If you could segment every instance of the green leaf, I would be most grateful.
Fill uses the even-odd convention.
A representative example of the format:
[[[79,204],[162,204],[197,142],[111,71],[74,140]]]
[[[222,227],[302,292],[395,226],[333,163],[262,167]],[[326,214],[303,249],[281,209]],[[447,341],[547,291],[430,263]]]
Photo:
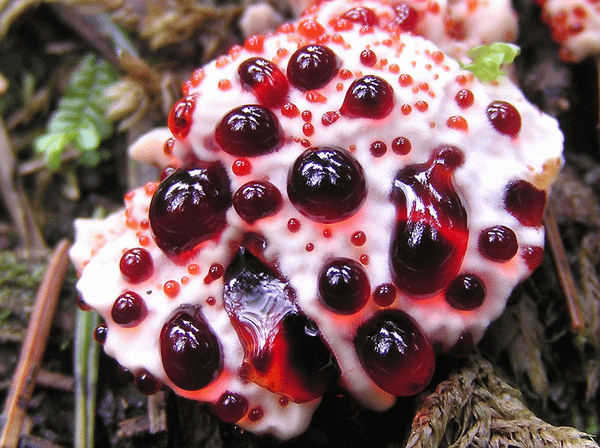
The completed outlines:
[[[34,144],[36,151],[44,154],[45,159],[51,169],[58,169],[60,165],[61,155],[68,143],[73,143],[82,155],[97,150],[102,140],[110,136],[113,131],[112,124],[106,117],[106,108],[107,103],[104,97],[104,92],[108,86],[116,81],[117,75],[113,68],[105,61],[97,59],[95,55],[87,54],[80,62],[73,72],[68,86],[58,104],[57,110],[52,114],[47,126],[47,133],[36,140]],[[101,160],[101,156],[89,156],[84,159],[80,158],[79,163],[97,163]]]
[[[493,81],[505,74],[500,67],[511,64],[520,52],[520,48],[516,45],[508,43],[497,42],[492,44],[479,46],[473,48],[467,53],[472,60],[470,64],[461,64],[461,68],[471,71],[478,79],[489,82]]]

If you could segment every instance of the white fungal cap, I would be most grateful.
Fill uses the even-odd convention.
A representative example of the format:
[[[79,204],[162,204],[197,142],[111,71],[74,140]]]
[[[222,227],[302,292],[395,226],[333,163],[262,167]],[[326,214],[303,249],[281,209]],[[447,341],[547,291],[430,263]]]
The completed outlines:
[[[79,220],[71,257],[82,275],[77,285],[84,301],[103,316],[107,329],[104,350],[137,375],[141,389],[149,389],[139,378],[160,380],[184,397],[212,403],[218,416],[257,433],[270,433],[285,440],[304,431],[324,392],[337,381],[366,407],[377,410],[389,409],[397,396],[418,393],[430,381],[434,366],[434,350],[453,353],[467,349],[479,340],[490,322],[502,313],[511,290],[540,264],[544,238],[542,219],[548,190],[562,162],[562,137],[556,121],[529,103],[516,86],[504,78],[484,85],[429,40],[403,31],[401,19],[417,10],[394,10],[386,2],[332,0],[311,8],[297,23],[282,25],[274,35],[253,37],[193,74],[169,118],[170,139],[162,146],[156,137],[167,135],[163,128],[134,145],[133,154],[159,153],[180,168],[161,182],[147,184],[125,195],[125,209],[103,220]],[[411,31],[423,18],[417,13]]]

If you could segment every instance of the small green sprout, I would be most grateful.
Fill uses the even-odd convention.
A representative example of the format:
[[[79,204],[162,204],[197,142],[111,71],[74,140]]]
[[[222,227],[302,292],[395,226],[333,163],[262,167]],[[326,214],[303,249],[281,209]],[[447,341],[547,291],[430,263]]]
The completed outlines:
[[[468,64],[461,64],[461,68],[471,71],[479,80],[489,82],[496,80],[500,76],[505,74],[501,69],[502,65],[511,64],[520,52],[520,48],[516,45],[508,43],[497,42],[489,45],[476,46],[469,50],[468,55],[473,61]]]
[[[110,136],[113,132],[111,122],[106,119],[105,114],[107,106],[107,100],[103,97],[105,89],[117,79],[116,71],[105,61],[97,59],[94,55],[89,54],[83,58],[72,74],[69,85],[49,121],[46,133],[34,140],[34,149],[43,155],[49,167],[53,170],[57,170],[61,163],[61,155],[67,146],[71,144],[80,151],[79,163],[95,166],[100,160],[100,154],[97,150],[102,140]]]

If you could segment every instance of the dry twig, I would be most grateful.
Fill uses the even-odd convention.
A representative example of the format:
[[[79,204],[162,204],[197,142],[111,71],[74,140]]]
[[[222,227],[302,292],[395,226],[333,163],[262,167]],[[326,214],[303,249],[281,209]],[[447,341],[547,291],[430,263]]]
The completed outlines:
[[[26,412],[26,408],[35,383],[37,371],[42,359],[53,319],[63,281],[69,262],[68,256],[69,242],[63,239],[57,246],[51,258],[43,280],[38,291],[35,305],[31,317],[25,340],[22,346],[20,357],[3,411],[3,416],[5,423],[0,441],[0,448],[10,448],[18,446],[22,425]]]

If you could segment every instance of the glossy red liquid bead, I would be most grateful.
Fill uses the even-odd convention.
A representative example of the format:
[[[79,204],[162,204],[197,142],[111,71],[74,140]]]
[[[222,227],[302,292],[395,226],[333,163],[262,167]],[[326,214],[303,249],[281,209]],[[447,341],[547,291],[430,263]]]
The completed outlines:
[[[486,112],[488,119],[492,125],[499,133],[513,137],[519,133],[521,126],[521,116],[517,109],[510,103],[503,101],[493,101],[488,107]]]
[[[238,70],[238,74],[243,85],[254,93],[261,104],[268,107],[278,107],[282,105],[287,97],[289,89],[289,84],[283,72],[274,64],[271,61],[258,57],[248,59],[240,64]]]
[[[390,84],[382,78],[372,75],[368,75],[357,79],[350,85],[346,93],[340,112],[344,115],[352,117],[379,119],[386,117],[393,110],[394,104],[394,91]]]
[[[106,341],[108,330],[106,323],[101,323],[95,328],[93,336],[94,336],[95,341],[99,344],[103,345]]]
[[[504,205],[507,211],[517,218],[521,224],[534,227],[541,226],[546,204],[546,193],[536,188],[531,184],[524,180],[519,180],[512,183],[507,187],[504,198]]]
[[[351,9],[344,13],[342,17],[360,25],[373,27],[379,24],[379,18],[375,12],[371,9],[364,7],[359,6]]]
[[[274,215],[281,209],[283,200],[280,192],[275,185],[267,181],[253,181],[245,184],[238,189],[234,195],[233,200],[233,207],[241,218],[248,223],[252,223],[262,218]]]
[[[478,245],[479,252],[486,258],[493,261],[502,262],[508,261],[515,256],[518,250],[518,244],[516,235],[511,229],[505,226],[496,226],[483,230],[479,236]]]
[[[160,348],[162,363],[168,378],[178,387],[184,390],[193,391],[205,387],[217,378],[221,371],[222,365],[222,357],[220,345],[216,337],[198,312],[193,315],[186,311],[180,311],[163,326],[160,336]]]
[[[216,235],[225,225],[225,213],[231,205],[231,195],[229,181],[224,167],[219,162],[197,162],[193,168],[179,170],[164,180],[156,190],[150,204],[149,211],[150,226],[157,244],[168,256],[176,256],[194,248],[198,244]]]
[[[351,259],[338,257],[331,260],[322,267],[318,277],[318,289],[320,298],[328,308],[337,313],[342,314],[352,314],[362,309],[368,301],[371,294],[371,290],[369,280],[365,271],[361,264]]]
[[[385,283],[376,287],[373,293],[373,299],[376,304],[381,307],[387,307],[392,305],[396,298],[397,292],[396,288],[393,284],[389,283]]]
[[[155,394],[161,389],[162,385],[155,377],[146,370],[142,368],[135,376],[135,384],[137,388],[142,394],[150,396]]]
[[[248,411],[248,407],[249,407],[247,399],[243,396],[235,393],[226,392],[221,395],[213,407],[213,411],[223,422],[230,423],[236,423],[244,417]]]
[[[123,327],[129,328],[137,325],[147,316],[147,308],[144,301],[140,295],[133,291],[126,291],[117,298],[114,303],[111,312],[111,316],[115,323]]]
[[[233,109],[224,116],[217,125],[215,131],[215,140],[222,150],[232,155],[248,157],[261,155],[273,152],[280,147],[283,137],[277,117],[270,109],[260,105],[245,105]]]
[[[484,284],[477,276],[470,274],[457,276],[450,284],[445,293],[446,300],[453,308],[461,310],[472,310],[478,308],[484,301],[486,292]]]
[[[427,163],[408,166],[397,174],[392,191],[392,197],[397,209],[397,221],[396,228],[392,236],[391,261],[395,284],[401,291],[417,296],[432,294],[446,287],[457,274],[465,254],[468,240],[467,215],[452,182],[452,173],[463,161],[462,151],[450,146],[445,146],[437,149],[432,159]]]
[[[181,99],[172,108],[168,117],[168,128],[175,137],[183,139],[188,136],[193,120],[193,113],[195,106],[195,99],[192,95]]]
[[[396,396],[410,396],[420,392],[430,383],[435,367],[435,356],[433,347],[416,322],[408,315],[401,310],[382,310],[373,316],[358,328],[354,343],[361,364],[375,384],[385,391]]]
[[[328,47],[322,45],[312,44],[300,48],[293,53],[288,63],[287,70],[287,75],[290,83],[295,87],[302,90],[313,90],[324,86],[330,82],[338,72],[338,59],[335,53]]]
[[[315,222],[329,223],[341,221],[357,213],[366,199],[367,187],[363,169],[351,153],[340,148],[322,147],[315,147],[307,150],[296,160],[289,173],[287,189],[288,196],[293,205],[303,214]]]
[[[140,248],[133,248],[126,251],[123,255],[120,260],[119,266],[122,276],[128,281],[135,284],[140,283],[148,279],[154,272],[153,260],[150,254],[146,249]]]

